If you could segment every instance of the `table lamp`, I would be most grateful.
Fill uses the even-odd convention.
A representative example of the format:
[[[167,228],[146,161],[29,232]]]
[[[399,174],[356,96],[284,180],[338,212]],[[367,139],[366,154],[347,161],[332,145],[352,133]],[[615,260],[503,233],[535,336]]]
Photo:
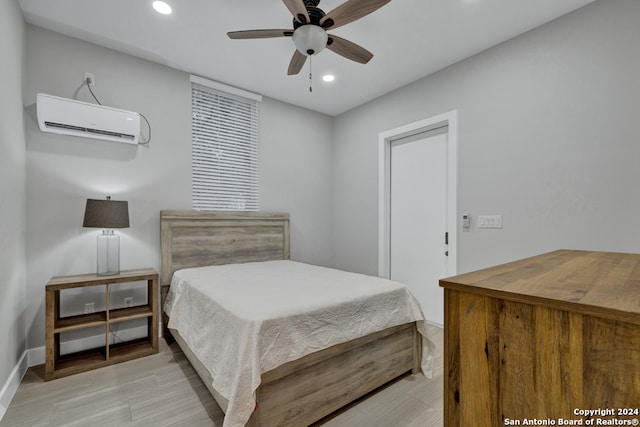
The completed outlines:
[[[119,236],[113,232],[114,228],[129,228],[128,201],[113,201],[109,195],[105,200],[87,199],[83,223],[83,227],[102,228],[102,234],[98,235],[97,240],[97,276],[103,276],[114,275],[119,274]]]

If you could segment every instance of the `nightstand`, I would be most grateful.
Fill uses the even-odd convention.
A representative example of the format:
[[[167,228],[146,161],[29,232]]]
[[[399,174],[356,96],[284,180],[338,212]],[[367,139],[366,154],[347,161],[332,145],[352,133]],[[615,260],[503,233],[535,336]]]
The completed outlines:
[[[154,269],[126,270],[111,276],[98,276],[94,274],[54,277],[46,284],[46,357],[45,374],[46,380],[53,379],[118,363],[153,354],[158,352],[158,274]],[[105,311],[62,317],[60,315],[60,303],[62,291],[82,287],[104,287],[105,299]],[[147,281],[147,303],[131,307],[111,309],[110,288],[117,283]],[[104,344],[96,348],[60,355],[61,334],[96,327],[104,331]],[[137,319],[147,319],[147,337],[116,343],[110,343],[110,329],[117,324]]]

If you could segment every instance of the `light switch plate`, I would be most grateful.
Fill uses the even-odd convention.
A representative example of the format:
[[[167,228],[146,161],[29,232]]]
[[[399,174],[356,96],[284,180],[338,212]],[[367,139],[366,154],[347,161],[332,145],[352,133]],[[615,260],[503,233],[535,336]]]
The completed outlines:
[[[478,215],[478,228],[491,228],[498,229],[502,228],[502,215]]]

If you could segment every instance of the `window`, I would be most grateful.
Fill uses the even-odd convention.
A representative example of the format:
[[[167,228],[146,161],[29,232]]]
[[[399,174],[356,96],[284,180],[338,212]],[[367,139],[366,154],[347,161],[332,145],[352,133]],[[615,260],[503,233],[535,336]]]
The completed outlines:
[[[259,207],[259,111],[260,96],[203,79],[192,75],[192,205],[195,210],[257,211]]]

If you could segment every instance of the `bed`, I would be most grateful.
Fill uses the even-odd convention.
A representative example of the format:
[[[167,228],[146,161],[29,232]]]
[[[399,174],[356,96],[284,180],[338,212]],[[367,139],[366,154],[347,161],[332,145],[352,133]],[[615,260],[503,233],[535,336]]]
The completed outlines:
[[[412,297],[405,298],[395,282],[289,261],[289,218],[287,214],[172,211],[161,211],[162,285],[164,330],[174,338],[225,413],[224,426],[302,426],[311,424],[407,372],[429,374],[432,344],[427,340],[423,317]],[[343,279],[351,282],[342,288],[360,303],[348,307],[340,313],[364,310],[370,314],[377,310],[360,299],[358,290],[367,278],[375,282],[380,300],[402,300],[405,308],[359,327],[359,335],[346,337],[338,327],[329,336],[307,341],[306,329],[294,330],[304,326],[305,322],[316,322],[322,299],[344,298],[331,292],[316,292],[308,303],[296,296],[288,321],[279,313],[290,310],[270,293],[280,287],[288,295],[294,294],[292,286],[304,286],[324,276],[331,281]],[[262,285],[251,298],[258,304],[271,298],[270,303],[252,306],[234,303],[230,294],[236,286],[241,289],[247,276],[253,283],[258,276]],[[227,332],[236,328],[255,333],[238,344],[221,344],[225,338],[214,334],[237,336]],[[236,346],[241,349],[225,360],[219,351]],[[238,378],[227,380],[225,371],[238,372]],[[340,317],[340,325],[355,323],[347,317]],[[321,322],[332,324],[321,315]],[[239,319],[249,323],[234,324]],[[370,323],[379,323],[376,330]]]

